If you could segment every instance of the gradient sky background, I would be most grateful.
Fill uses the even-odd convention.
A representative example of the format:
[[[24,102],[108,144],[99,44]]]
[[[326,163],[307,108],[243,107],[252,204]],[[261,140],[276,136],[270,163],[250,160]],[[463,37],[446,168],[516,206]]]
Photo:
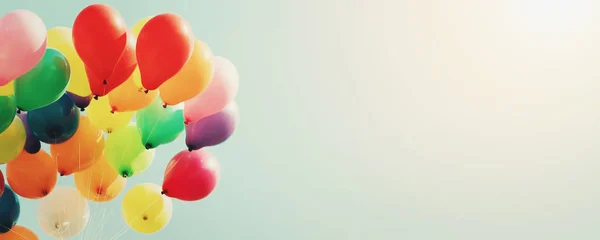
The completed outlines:
[[[222,180],[218,188],[208,199],[194,203],[175,202],[174,216],[167,228],[156,234],[144,237],[130,230],[119,239],[256,239],[291,240],[324,239],[362,240],[413,239],[417,240],[596,239],[600,236],[600,191],[598,187],[600,167],[600,127],[600,67],[600,14],[600,2],[589,0],[517,0],[495,1],[459,0],[450,1],[368,0],[223,0],[203,1],[114,0],[104,1],[120,11],[130,26],[145,16],[166,12],[177,12],[190,21],[197,37],[207,42],[217,54],[229,58],[237,65],[241,75],[241,88],[238,98],[242,121],[234,137],[221,146],[212,149],[222,164]],[[76,15],[90,1],[46,1],[21,0],[3,2],[2,14],[20,7],[39,13],[49,27],[71,25]],[[125,227],[118,199],[108,204],[92,207],[92,218],[86,239],[109,239]],[[181,141],[161,148],[151,169],[130,181],[127,188],[142,182],[161,183],[164,167],[170,158],[184,148]],[[43,239],[47,239],[38,226],[35,214],[36,201],[24,201],[20,224],[34,229]],[[102,236],[91,237],[103,225]],[[69,178],[60,184],[72,184]]]

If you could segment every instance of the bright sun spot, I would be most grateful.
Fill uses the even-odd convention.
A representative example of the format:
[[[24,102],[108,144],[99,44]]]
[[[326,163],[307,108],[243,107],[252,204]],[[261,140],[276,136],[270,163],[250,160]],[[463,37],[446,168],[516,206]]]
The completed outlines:
[[[567,32],[578,31],[585,28],[591,22],[593,15],[592,9],[594,9],[593,5],[599,4],[594,0],[517,0],[512,2],[514,3],[514,9],[517,16],[515,20],[521,25],[531,31],[558,32]]]

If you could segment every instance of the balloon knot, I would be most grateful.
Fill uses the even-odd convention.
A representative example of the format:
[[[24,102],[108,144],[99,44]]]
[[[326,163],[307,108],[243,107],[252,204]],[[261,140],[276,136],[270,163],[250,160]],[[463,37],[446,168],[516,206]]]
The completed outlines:
[[[107,128],[106,131],[108,134],[112,133],[113,129],[112,131],[112,128]]]
[[[153,147],[154,146],[150,143],[146,143],[145,146],[146,150],[152,149]]]
[[[116,112],[113,110],[111,110],[110,113],[113,114]]]
[[[191,152],[193,151],[193,148],[192,147],[188,147],[188,151]]]
[[[150,91],[146,89],[145,91],[144,89],[144,93],[146,93],[146,94]]]
[[[85,108],[80,108],[80,111],[83,112],[85,111]]]
[[[189,124],[191,122],[187,119],[185,119],[184,122],[185,125]]]
[[[94,95],[93,99],[94,98],[96,100],[98,100],[99,96],[98,95]]]
[[[144,221],[149,219],[148,218],[147,216],[143,216],[143,219]]]
[[[107,80],[105,78],[103,81],[104,86],[105,85],[107,84]]]
[[[161,193],[161,195],[164,195],[168,192],[166,190],[162,190]]]
[[[131,173],[127,171],[123,171],[121,174],[121,175],[123,178],[127,178],[127,177],[131,176]]]
[[[41,192],[43,196],[49,195],[48,194],[49,192],[45,189],[42,189]]]
[[[61,177],[66,175],[64,171],[60,171],[59,174]]]
[[[96,190],[97,195],[101,195],[100,196],[104,195],[104,191],[102,187],[98,187]]]
[[[167,103],[164,103],[163,106],[163,108],[167,108]]]

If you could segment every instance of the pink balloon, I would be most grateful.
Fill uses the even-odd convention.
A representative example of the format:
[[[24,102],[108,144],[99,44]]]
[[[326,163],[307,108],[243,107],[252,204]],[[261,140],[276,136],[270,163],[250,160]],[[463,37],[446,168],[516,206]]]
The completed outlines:
[[[228,104],[234,100],[239,88],[239,75],[235,66],[228,60],[222,57],[217,56],[212,59],[215,67],[213,77],[208,87],[202,92],[196,96],[184,102],[184,114],[185,122],[188,123],[196,122],[205,117],[215,114],[225,108]]]
[[[46,27],[43,21],[33,12],[26,10],[15,10],[3,16],[0,20],[0,86],[4,86],[14,79],[28,72],[40,61],[44,54],[46,49]]]

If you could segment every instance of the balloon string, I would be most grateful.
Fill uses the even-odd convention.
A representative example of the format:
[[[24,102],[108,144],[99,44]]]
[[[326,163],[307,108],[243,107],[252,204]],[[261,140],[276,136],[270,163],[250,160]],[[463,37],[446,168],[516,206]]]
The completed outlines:
[[[106,224],[112,213],[112,210],[107,216],[106,213],[108,208],[104,207],[106,208],[103,208],[102,216],[100,220],[100,225],[97,229],[94,235],[91,235],[95,238],[93,239],[98,239],[102,240],[102,233],[104,232],[104,228]]]
[[[93,176],[94,173],[92,171],[86,180],[87,198],[88,199],[92,198],[91,197],[90,195],[92,194],[91,184]],[[90,230],[86,227],[83,234],[80,235],[82,240],[85,240],[89,234]],[[98,209],[100,204],[95,204],[95,206],[93,212],[96,212]],[[104,178],[104,177],[103,173],[100,182],[100,186],[102,186]],[[88,224],[88,227],[93,219],[93,218],[92,218]],[[106,210],[105,208],[103,214],[105,214]],[[101,216],[104,217],[104,215]],[[99,219],[102,220],[102,219],[103,218]]]
[[[121,230],[117,232],[117,234],[109,239],[110,240],[116,240],[126,233],[128,230],[129,226],[139,219],[136,217],[134,217],[131,221],[126,224]],[[138,215],[143,213],[152,207],[160,198],[154,200],[149,206],[138,214]]]

